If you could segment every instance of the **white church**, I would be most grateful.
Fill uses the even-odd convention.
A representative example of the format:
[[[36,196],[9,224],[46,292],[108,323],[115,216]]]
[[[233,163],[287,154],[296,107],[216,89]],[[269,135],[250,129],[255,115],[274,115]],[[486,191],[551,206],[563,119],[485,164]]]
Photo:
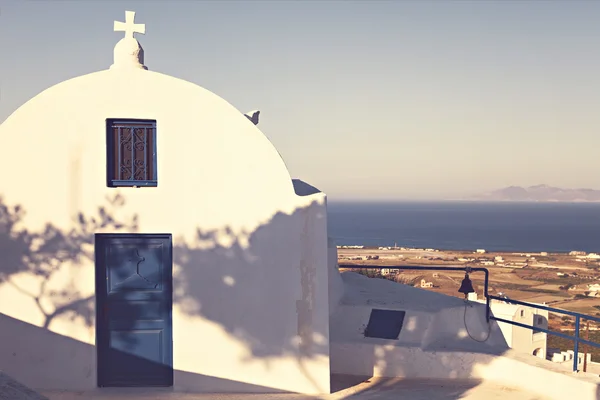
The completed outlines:
[[[0,370],[35,390],[94,392],[117,387],[139,387],[178,392],[243,393],[293,392],[316,396],[330,393],[336,376],[373,376],[430,379],[471,379],[490,380],[558,399],[579,390],[581,399],[595,398],[598,379],[577,379],[553,364],[509,349],[497,324],[485,322],[485,306],[399,284],[338,271],[336,246],[327,236],[327,196],[305,182],[292,179],[279,153],[258,128],[258,111],[245,115],[225,100],[198,85],[153,71],[144,64],[144,52],[134,34],[145,34],[145,25],[134,23],[134,12],[126,12],[125,22],[115,22],[115,31],[124,31],[124,37],[116,44],[110,68],[58,83],[26,102],[0,125],[0,168],[3,172],[0,187]]]

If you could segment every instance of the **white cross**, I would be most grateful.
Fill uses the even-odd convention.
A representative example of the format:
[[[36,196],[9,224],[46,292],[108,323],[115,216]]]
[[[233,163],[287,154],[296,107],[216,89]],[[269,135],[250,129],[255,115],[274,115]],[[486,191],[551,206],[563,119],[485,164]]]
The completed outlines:
[[[135,24],[134,22],[135,16],[135,12],[131,11],[125,11],[126,15],[125,22],[114,21],[114,32],[121,31],[125,31],[125,38],[134,38],[134,33],[145,34],[145,24]]]

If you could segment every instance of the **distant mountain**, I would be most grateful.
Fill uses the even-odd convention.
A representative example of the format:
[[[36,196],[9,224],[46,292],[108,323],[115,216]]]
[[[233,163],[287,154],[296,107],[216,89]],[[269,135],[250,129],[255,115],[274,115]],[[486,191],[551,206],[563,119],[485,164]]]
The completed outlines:
[[[537,185],[525,188],[517,186],[512,186],[471,197],[467,200],[494,201],[521,201],[544,202],[600,202],[600,190],[586,189],[565,189],[543,185]]]

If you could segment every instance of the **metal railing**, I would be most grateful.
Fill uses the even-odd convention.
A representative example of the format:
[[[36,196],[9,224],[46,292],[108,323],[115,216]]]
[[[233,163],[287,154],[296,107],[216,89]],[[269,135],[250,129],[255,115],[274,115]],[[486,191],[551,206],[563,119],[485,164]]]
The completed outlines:
[[[574,341],[574,348],[573,371],[577,371],[579,362],[579,344],[583,344],[595,347],[600,348],[600,343],[593,342],[585,339],[580,338],[579,332],[582,319],[600,323],[600,318],[584,314],[526,302],[503,297],[493,296],[488,293],[489,283],[489,270],[486,268],[465,266],[461,267],[421,266],[378,266],[354,264],[339,264],[337,268],[358,269],[369,269],[378,270],[387,269],[410,270],[435,271],[459,271],[471,273],[472,272],[483,272],[485,276],[484,281],[484,295],[486,299],[486,321],[494,320],[498,322],[506,323],[535,331],[539,331],[566,339]],[[573,336],[532,325],[523,324],[518,322],[496,317],[491,314],[491,300],[496,300],[517,305],[520,305],[546,311],[575,317],[575,330]]]
[[[581,319],[584,319],[588,321],[600,322],[600,318],[584,314],[555,308],[511,299],[502,297],[494,296],[488,294],[486,298],[493,300],[497,300],[513,304],[525,306],[546,311],[575,317],[574,335],[572,336],[563,333],[525,324],[496,317],[492,315],[489,317],[493,320],[510,324],[524,328],[543,332],[569,340],[574,340],[574,349],[573,370],[574,372],[578,370],[579,358],[579,344],[583,344],[595,347],[600,348],[600,343],[593,342],[585,339],[580,338],[580,331]],[[584,358],[584,364],[586,361]]]

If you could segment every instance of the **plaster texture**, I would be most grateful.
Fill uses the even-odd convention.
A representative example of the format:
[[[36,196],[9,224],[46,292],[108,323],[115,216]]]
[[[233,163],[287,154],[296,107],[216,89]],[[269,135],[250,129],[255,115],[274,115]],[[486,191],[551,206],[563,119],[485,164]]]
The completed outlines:
[[[551,362],[509,348],[503,333],[497,323],[493,322],[489,325],[485,322],[485,306],[481,304],[443,295],[381,279],[371,279],[353,272],[340,273],[344,285],[343,294],[331,316],[330,327],[331,342],[330,351],[332,373],[355,376],[370,376],[386,378],[403,378],[407,380],[478,380],[492,384],[504,385],[545,398],[564,399],[577,393],[577,398],[598,399],[600,380],[597,376],[589,374],[573,374]],[[397,341],[365,337],[364,332],[370,313],[374,308],[406,311],[403,327]],[[330,299],[338,289],[332,284],[336,280],[330,278]]]
[[[144,61],[135,49],[133,34],[116,44],[114,68],[70,79],[45,90],[15,111],[0,127],[0,138],[9,145],[0,147],[0,168],[7,172],[0,182],[0,250],[0,273],[5,279],[0,285],[0,368],[33,388],[85,390],[96,388],[94,233],[172,233],[174,240],[173,316],[174,386],[178,391],[231,392],[293,391],[303,393],[329,393],[329,316],[326,196],[317,190],[299,197],[281,156],[253,122],[222,98],[192,83],[138,67]],[[106,122],[107,118],[152,119],[157,121],[158,187],[149,188],[108,188],[106,182]]]

